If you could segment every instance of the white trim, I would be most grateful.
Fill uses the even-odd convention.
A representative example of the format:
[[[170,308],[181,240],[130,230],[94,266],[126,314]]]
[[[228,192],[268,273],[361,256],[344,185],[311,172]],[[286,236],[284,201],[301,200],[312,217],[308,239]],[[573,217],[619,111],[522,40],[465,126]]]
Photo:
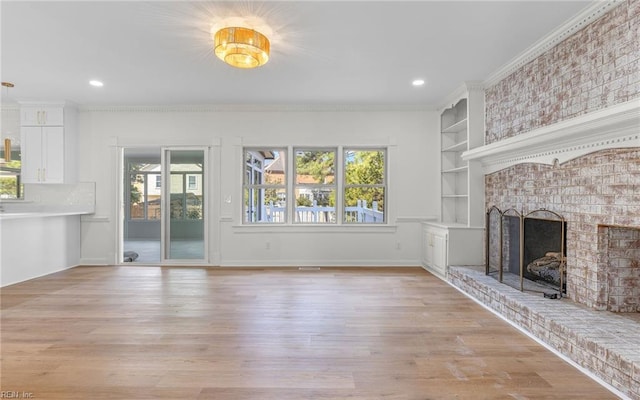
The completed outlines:
[[[513,137],[472,149],[463,153],[462,158],[467,161],[478,160],[483,164],[485,175],[524,162],[532,162],[552,165],[565,162],[583,155],[603,149],[640,147],[640,98],[593,112]]]
[[[102,266],[113,265],[115,264],[109,262],[106,258],[81,258],[80,261],[79,266]]]
[[[486,87],[484,82],[476,81],[465,81],[458,86],[453,92],[449,94],[437,109],[437,110],[441,112],[448,108],[449,108],[456,104],[460,99],[469,97],[469,93],[474,92],[480,92],[484,98],[484,91]]]
[[[251,234],[280,233],[312,233],[317,234],[332,233],[368,233],[372,234],[389,233],[396,233],[398,225],[369,223],[329,224],[296,224],[274,223],[252,223],[254,224],[234,225],[232,227],[234,233]]]
[[[340,267],[344,268],[361,267],[365,268],[370,267],[401,268],[406,267],[420,267],[420,262],[413,259],[406,259],[402,260],[390,259],[385,260],[377,259],[360,259],[356,260],[352,259],[332,260],[291,260],[248,259],[244,260],[234,260],[221,263],[220,267],[262,267],[266,268],[289,267],[313,267],[317,268],[330,267]]]
[[[488,88],[496,84],[566,39],[604,15],[614,8],[625,3],[625,0],[595,0],[592,4],[557,28],[549,33],[517,56],[512,60],[497,70],[484,80],[483,85]]]
[[[408,105],[402,104],[386,104],[376,105],[356,104],[352,105],[346,104],[325,105],[303,104],[213,104],[194,105],[134,105],[130,106],[116,105],[83,105],[78,108],[80,112],[120,112],[143,113],[153,112],[157,113],[174,112],[286,112],[400,112],[412,112],[435,111],[435,109],[427,105],[419,104]]]
[[[402,216],[396,217],[395,221],[397,224],[404,223],[422,223],[427,222],[438,221],[439,220],[439,216],[433,215],[429,216]]]

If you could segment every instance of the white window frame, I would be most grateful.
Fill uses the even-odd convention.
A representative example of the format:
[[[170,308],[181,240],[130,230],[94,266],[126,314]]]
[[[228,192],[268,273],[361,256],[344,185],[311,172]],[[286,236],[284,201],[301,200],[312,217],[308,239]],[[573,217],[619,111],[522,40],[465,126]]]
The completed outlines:
[[[242,154],[242,192],[240,197],[242,213],[241,220],[241,225],[252,226],[262,225],[273,226],[278,225],[282,226],[337,227],[379,227],[390,226],[389,209],[390,202],[389,183],[389,158],[390,146],[386,145],[312,146],[290,146],[246,146],[241,148]],[[295,217],[297,200],[295,196],[296,188],[301,186],[311,188],[331,187],[335,192],[335,221],[329,222],[297,222]],[[346,222],[344,196],[346,188],[355,186],[364,187],[382,187],[384,191],[384,205],[382,210],[383,214],[383,222]],[[249,184],[245,182],[247,164],[246,159],[246,151],[281,151],[286,154],[285,179],[283,185]],[[382,151],[384,159],[384,175],[382,184],[368,185],[345,185],[346,164],[345,151]],[[244,191],[251,188],[274,189],[285,190],[286,202],[286,211],[284,221],[273,222],[269,221],[253,221],[247,217],[247,209],[245,203]],[[296,184],[296,151],[330,151],[335,152],[334,161],[334,184]]]
[[[386,224],[388,220],[387,206],[388,200],[388,191],[387,156],[388,152],[386,147],[362,147],[346,146],[342,148],[342,183],[341,188],[343,201],[342,204],[342,209],[346,211],[343,213],[342,224],[357,225],[365,224],[369,225]],[[347,222],[346,209],[346,203],[344,200],[348,188],[363,188],[365,189],[382,188],[384,192],[384,198],[383,207],[381,211],[383,220],[382,222],[367,221],[357,222]],[[347,166],[346,153],[350,151],[355,151],[382,152],[383,162],[383,175],[381,184],[346,184],[346,177]],[[368,204],[368,206],[372,206],[372,204]]]
[[[295,224],[326,225],[334,225],[338,224],[339,218],[339,188],[338,183],[339,169],[338,165],[339,161],[339,149],[336,147],[293,147],[291,156],[293,161],[293,165],[292,182],[293,186],[290,197],[294,197],[291,202],[291,207],[293,215],[291,221]],[[333,183],[299,183],[295,182],[298,175],[296,158],[298,152],[308,152],[306,151],[333,153],[334,155],[333,168],[334,170]],[[310,191],[327,189],[335,191],[335,203],[333,207],[334,220],[328,220],[321,218],[314,218],[310,216],[303,221],[297,221],[297,198],[295,198],[296,191],[301,188]],[[326,216],[326,214],[316,213],[319,215]],[[317,222],[313,222],[313,219],[317,219]]]
[[[288,155],[288,149],[276,146],[261,146],[259,147],[251,146],[242,149],[242,195],[240,196],[242,204],[242,223],[247,225],[266,224],[270,225],[275,224],[286,224],[289,220],[289,201],[287,197],[286,202],[286,211],[280,221],[268,221],[262,220],[262,209],[259,210],[258,220],[253,221],[254,217],[248,218],[249,212],[253,212],[245,202],[245,190],[249,193],[257,189],[263,194],[265,190],[271,189],[278,190],[284,190],[288,194],[287,181],[288,183],[289,166],[285,165],[284,183],[280,184],[256,183],[253,180],[257,171],[260,173],[261,180],[265,178],[264,170],[266,167],[264,159],[260,159],[262,165],[257,170],[253,161],[260,158],[255,157],[255,153],[267,151],[280,152]],[[251,182],[247,182],[247,168],[251,168],[251,175],[250,173]],[[251,162],[247,162],[247,153],[251,153]],[[260,198],[257,203],[262,206],[264,199]]]

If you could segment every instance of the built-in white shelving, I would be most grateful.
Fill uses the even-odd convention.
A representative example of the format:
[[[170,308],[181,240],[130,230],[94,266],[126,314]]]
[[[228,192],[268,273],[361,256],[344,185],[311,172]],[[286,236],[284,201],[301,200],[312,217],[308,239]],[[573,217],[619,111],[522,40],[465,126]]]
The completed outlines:
[[[476,161],[464,159],[462,155],[484,144],[484,92],[482,86],[474,83],[466,83],[446,101],[440,115],[440,174],[441,184],[440,191],[441,213],[439,222],[425,222],[423,229],[423,265],[438,276],[446,277],[449,265],[479,265],[483,263],[484,207],[484,177],[481,165]]]

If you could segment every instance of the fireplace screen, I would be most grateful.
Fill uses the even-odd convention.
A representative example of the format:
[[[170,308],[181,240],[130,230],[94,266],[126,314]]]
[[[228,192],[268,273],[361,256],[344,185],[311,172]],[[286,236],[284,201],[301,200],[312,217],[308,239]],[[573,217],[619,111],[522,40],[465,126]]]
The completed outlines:
[[[548,297],[557,297],[566,293],[566,222],[562,216],[554,212],[542,209],[533,211],[525,215],[512,209],[502,212],[493,205],[487,213],[487,248],[486,271],[487,275],[497,275],[498,280],[522,291],[526,290],[544,293]]]

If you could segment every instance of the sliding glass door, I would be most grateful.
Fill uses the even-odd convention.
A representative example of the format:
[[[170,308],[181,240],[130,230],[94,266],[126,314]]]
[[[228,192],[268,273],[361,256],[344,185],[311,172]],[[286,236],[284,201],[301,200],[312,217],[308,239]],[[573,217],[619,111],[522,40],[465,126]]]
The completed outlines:
[[[181,264],[188,265],[208,262],[207,229],[207,209],[208,189],[206,181],[207,148],[156,148],[126,148],[123,153],[123,199],[120,262],[144,264]]]
[[[163,155],[163,165],[167,166],[164,176],[166,182],[163,221],[163,261],[192,260],[206,260],[206,202],[205,167],[205,149],[165,149]]]

